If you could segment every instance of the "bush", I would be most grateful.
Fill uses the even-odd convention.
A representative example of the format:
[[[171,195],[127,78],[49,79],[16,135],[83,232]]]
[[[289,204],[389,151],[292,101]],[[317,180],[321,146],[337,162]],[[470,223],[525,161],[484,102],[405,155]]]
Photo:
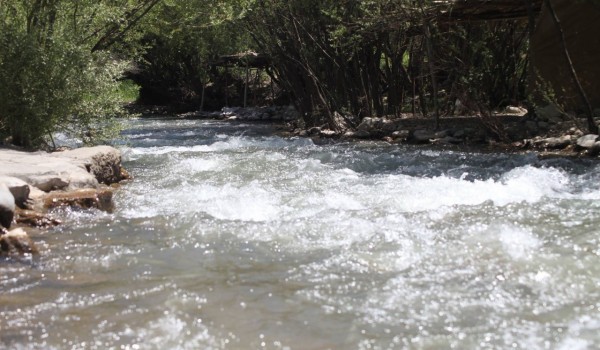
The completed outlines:
[[[113,60],[105,53],[93,53],[82,47],[59,37],[47,38],[43,44],[34,35],[6,25],[0,32],[0,126],[3,134],[11,137],[13,144],[29,148],[41,147],[52,133],[59,131],[78,136],[93,135],[100,139],[112,128],[98,127],[99,118],[107,120],[122,113],[117,80],[121,75],[125,67],[123,63]]]

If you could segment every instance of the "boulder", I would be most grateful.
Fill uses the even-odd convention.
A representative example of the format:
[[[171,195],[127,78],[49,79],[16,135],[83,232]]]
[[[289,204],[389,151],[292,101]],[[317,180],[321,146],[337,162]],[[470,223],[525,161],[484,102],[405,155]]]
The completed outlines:
[[[83,166],[85,170],[93,175],[99,183],[108,184],[116,183],[123,180],[120,151],[110,146],[97,146],[95,147],[86,147],[62,152],[52,153],[53,157],[63,158],[72,160],[79,166]]]
[[[393,120],[385,119],[382,122],[381,126],[381,130],[387,134],[391,134],[401,128],[401,122],[397,120]]]
[[[578,138],[576,144],[578,148],[583,149],[591,149],[598,140],[599,136],[597,135],[592,134],[588,134]]]
[[[0,184],[5,184],[13,195],[15,204],[21,208],[25,208],[30,196],[31,190],[30,186],[22,180],[14,177],[0,176]]]
[[[397,130],[392,133],[392,137],[393,139],[404,140],[408,139],[410,136],[410,131],[408,130]]]
[[[36,188],[46,192],[57,190],[67,190],[81,188],[99,188],[101,183],[109,184],[117,182],[123,179],[123,174],[121,166],[121,157],[119,151],[109,146],[98,146],[54,153],[38,152],[32,153],[6,149],[0,150],[0,176],[7,176],[17,178]]]
[[[567,147],[571,144],[571,138],[569,135],[565,135],[561,137],[553,137],[540,140],[538,144],[542,147],[546,148],[547,149],[563,149]]]
[[[319,135],[323,137],[332,137],[337,135],[337,132],[333,130],[328,129],[324,129],[322,130],[321,130]]]
[[[522,107],[516,106],[507,106],[504,111],[504,113],[512,115],[523,116],[525,116],[528,112],[528,110]]]
[[[364,139],[371,138],[373,135],[369,131],[362,129],[364,130],[358,130],[355,132],[348,132],[344,134],[347,137],[354,137]]]
[[[313,127],[307,130],[307,134],[311,136],[316,136],[320,134],[322,129],[319,127]]]
[[[430,143],[432,139],[436,138],[434,132],[428,130],[424,130],[420,129],[421,130],[415,130],[412,134],[410,138],[411,141],[418,143]]]
[[[221,115],[226,116],[232,116],[237,114],[240,109],[239,107],[223,107],[221,111]]]
[[[573,127],[569,129],[568,133],[571,135],[573,135],[579,137],[583,136],[584,134],[581,130],[575,127]]]
[[[15,209],[15,201],[14,197],[8,187],[4,183],[0,183],[0,229],[4,228],[9,229],[12,223],[14,215]]]
[[[378,118],[364,117],[357,128],[358,131],[374,132],[373,131],[378,129],[382,126],[383,122],[382,122],[381,118]]]

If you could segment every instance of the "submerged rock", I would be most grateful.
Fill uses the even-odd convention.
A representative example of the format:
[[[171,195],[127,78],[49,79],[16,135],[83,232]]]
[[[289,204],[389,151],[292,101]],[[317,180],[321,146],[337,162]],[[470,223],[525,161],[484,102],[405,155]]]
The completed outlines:
[[[112,190],[109,188],[102,188],[100,189],[81,189],[65,192],[52,192],[45,196],[44,201],[44,207],[49,208],[64,207],[64,206],[84,209],[88,209],[92,208],[110,212],[115,208],[112,200],[113,194]]]
[[[62,224],[61,221],[54,218],[50,215],[48,213],[44,213],[32,210],[24,210],[20,209],[16,211],[15,221],[19,225],[23,225],[31,227],[42,228],[53,227]]]
[[[27,254],[38,255],[38,249],[30,238],[25,231],[21,228],[17,228],[1,235],[0,236],[0,256],[13,256],[17,255],[21,256]]]

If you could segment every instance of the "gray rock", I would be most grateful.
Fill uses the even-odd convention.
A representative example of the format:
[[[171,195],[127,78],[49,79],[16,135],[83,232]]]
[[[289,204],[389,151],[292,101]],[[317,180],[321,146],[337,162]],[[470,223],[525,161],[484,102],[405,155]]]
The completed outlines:
[[[221,109],[221,114],[225,116],[232,116],[237,114],[240,109],[239,107],[225,107]]]
[[[581,136],[585,135],[584,134],[581,130],[575,127],[573,127],[569,129],[569,134],[580,137]]]
[[[576,145],[580,148],[587,149],[591,149],[598,140],[599,136],[597,135],[592,134],[588,134],[581,137],[577,139]]]
[[[31,189],[29,185],[23,181],[14,177],[0,176],[0,183],[4,183],[8,188],[12,194],[16,205],[21,208],[26,208],[26,203],[30,197]]]
[[[328,129],[325,129],[320,131],[320,136],[327,137],[331,137],[336,135],[337,134],[336,131]]]
[[[411,140],[417,143],[430,143],[432,139],[435,139],[435,135],[436,134],[431,131],[427,130],[415,130],[411,136]]]
[[[321,132],[321,128],[319,127],[313,127],[307,130],[307,134],[313,136],[319,135]]]
[[[399,121],[384,119],[382,122],[381,129],[385,132],[390,134],[396,131],[400,128],[400,123]]]
[[[409,138],[410,136],[410,131],[408,130],[397,130],[392,133],[392,138],[395,139],[400,139],[405,140]]]
[[[83,168],[89,173],[93,175],[99,183],[110,184],[118,182],[123,179],[121,163],[121,152],[114,148],[109,146],[98,146],[94,147],[87,147],[61,152],[50,154],[55,157],[73,160],[73,163]]]
[[[352,131],[347,131],[341,136],[344,138],[352,138],[357,137],[356,134],[356,132]]]
[[[528,110],[522,107],[516,106],[507,106],[504,111],[507,114],[522,116],[526,115],[528,112]]]
[[[13,196],[8,187],[4,184],[0,182],[0,228],[10,229],[14,215],[15,209],[15,201]]]
[[[372,135],[369,131],[365,130],[358,130],[353,133],[353,137],[360,138],[368,138],[372,137]],[[347,132],[346,134],[348,134]]]
[[[538,144],[543,147],[549,149],[563,149],[570,145],[571,143],[571,138],[569,135],[565,135],[561,137],[553,137],[540,140]]]
[[[68,151],[52,153],[39,152],[31,153],[5,149],[0,150],[0,176],[8,176],[17,178],[44,191],[59,189],[98,188],[101,183],[114,183],[123,180],[120,151],[108,146],[96,146],[98,147],[82,148]]]
[[[365,131],[370,132],[378,128],[379,125],[381,121],[377,118],[365,117],[361,122],[357,128],[358,131]]]
[[[33,175],[28,178],[28,182],[33,186],[45,192],[48,192],[58,190],[64,190],[69,186],[69,182],[65,181],[63,178],[54,176],[50,174],[41,174],[39,175]]]

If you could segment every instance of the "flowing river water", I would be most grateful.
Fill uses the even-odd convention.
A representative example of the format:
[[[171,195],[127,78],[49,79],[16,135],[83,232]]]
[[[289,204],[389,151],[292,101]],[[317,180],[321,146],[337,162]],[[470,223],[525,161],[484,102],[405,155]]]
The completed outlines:
[[[67,224],[35,237],[43,255],[36,263],[4,262],[0,267],[0,349],[527,349],[596,349],[600,347],[600,164],[590,160],[540,160],[534,155],[468,153],[366,142],[314,144],[310,139],[277,137],[267,125],[232,124],[218,121],[135,119],[124,134],[128,144],[122,148],[126,167],[136,178],[116,191],[116,211],[112,214],[89,211],[60,211]]]

